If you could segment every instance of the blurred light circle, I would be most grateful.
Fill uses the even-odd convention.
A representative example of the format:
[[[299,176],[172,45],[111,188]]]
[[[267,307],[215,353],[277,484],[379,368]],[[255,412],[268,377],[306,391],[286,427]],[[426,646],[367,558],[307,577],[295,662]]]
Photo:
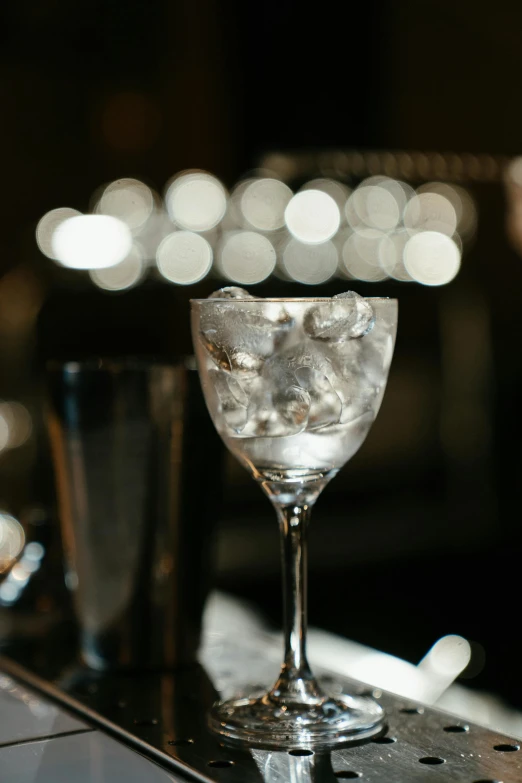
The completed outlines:
[[[514,184],[522,188],[522,156],[517,156],[510,161],[508,165],[506,170],[507,178]]]
[[[0,453],[6,449],[9,445],[10,431],[9,422],[4,412],[0,408]]]
[[[351,195],[346,206],[346,216],[349,223],[353,228],[357,228],[362,224],[374,228],[386,231],[395,228],[401,219],[401,211],[398,203],[393,193],[380,185],[366,185],[358,187]]]
[[[305,244],[294,238],[288,242],[284,250],[282,263],[285,271],[289,277],[298,282],[311,285],[322,283],[328,280],[335,274],[338,264],[338,252],[333,242],[329,241],[319,244]]]
[[[141,228],[137,234],[139,241],[139,246],[145,261],[155,262],[157,249],[162,240],[167,236],[174,231],[174,226],[167,213],[159,207],[153,210],[147,221]]]
[[[278,179],[262,178],[250,182],[242,193],[240,201],[240,209],[243,216],[250,225],[259,230],[272,231],[282,227],[285,221],[285,210],[293,194],[290,188]]]
[[[11,515],[0,510],[0,572],[5,571],[18,556],[22,550],[25,542],[25,535],[22,527],[18,521]]]
[[[154,197],[150,188],[139,180],[126,178],[112,182],[104,190],[96,208],[97,213],[111,216],[120,219],[132,230],[139,229],[148,219],[152,213],[154,206]]]
[[[128,289],[137,284],[142,277],[145,269],[142,253],[138,247],[134,245],[127,257],[117,264],[108,268],[90,271],[89,275],[94,284],[103,290],[112,291],[120,291]]]
[[[158,269],[162,276],[171,282],[183,285],[187,285],[198,282],[208,274],[212,265],[213,253],[212,248],[207,240],[198,234],[188,231],[178,231],[172,233],[163,239],[157,250],[156,261]]]
[[[464,238],[468,238],[475,231],[477,223],[477,211],[475,203],[469,192],[461,186],[442,182],[430,182],[418,188],[417,193],[421,193],[432,192],[444,197],[451,203],[455,211],[457,224],[457,229]]]
[[[342,215],[347,201],[351,193],[351,189],[339,181],[329,178],[318,178],[308,182],[301,188],[300,192],[311,189],[323,192],[330,196],[336,203]]]
[[[6,580],[0,586],[0,601],[5,605],[9,605],[15,602],[19,595],[20,591],[19,587],[15,584]]]
[[[344,245],[347,253],[349,252],[357,256],[367,263],[377,267],[380,265],[379,256],[379,250],[382,239],[386,236],[384,232],[374,228],[361,228],[349,235]]]
[[[274,269],[276,261],[276,251],[268,238],[255,232],[247,231],[238,231],[230,234],[224,241],[222,245],[219,259],[221,268],[226,277],[232,281],[244,284],[254,284],[262,281],[268,277]]]
[[[53,236],[58,228],[62,223],[70,218],[82,215],[79,211],[66,207],[51,210],[44,215],[37,224],[36,233],[36,242],[41,252],[50,259],[56,260],[52,245]]]
[[[430,286],[437,286],[449,283],[457,274],[460,268],[461,256],[459,249],[453,240],[444,233],[432,231],[422,231],[409,239],[404,249],[404,266],[413,279],[420,283]]]
[[[40,561],[45,553],[45,548],[41,543],[37,542],[31,542],[26,545],[24,552],[24,559],[36,561]]]
[[[132,246],[132,235],[127,225],[117,218],[104,215],[82,215],[68,219],[59,225],[52,238],[52,247],[56,260],[64,266],[73,269],[99,269],[109,267],[119,263],[129,254]]]
[[[165,198],[166,205],[171,219],[182,228],[197,232],[201,232],[209,230],[218,224],[225,214],[227,203],[227,195],[224,188],[217,178],[205,172],[193,172],[180,175],[168,187]]]
[[[448,198],[441,193],[431,192],[421,192],[410,200],[404,212],[404,224],[407,229],[429,231],[445,234],[450,237],[454,234],[457,226],[457,216],[455,208]]]
[[[342,259],[344,270],[350,276],[356,279],[371,282],[375,282],[386,279],[388,276],[379,264],[378,257],[378,252],[379,244],[383,236],[382,232],[375,232],[375,230],[371,230],[373,235],[370,237],[360,237],[359,232],[354,232],[345,242],[342,249]]]
[[[312,189],[300,191],[290,201],[285,211],[285,221],[288,229],[295,238],[303,242],[313,244],[327,241],[333,237],[339,229],[340,221],[340,211],[334,199],[329,195],[319,190]]]
[[[0,451],[6,448],[15,448],[20,446],[27,442],[31,435],[32,431],[32,419],[30,414],[26,407],[20,403],[16,402],[2,402],[0,405]]]
[[[405,246],[411,237],[411,233],[405,230],[401,230],[383,236],[380,242],[378,252],[379,261],[382,268],[388,276],[394,279],[405,282],[409,282],[413,279],[404,266],[403,256]]]

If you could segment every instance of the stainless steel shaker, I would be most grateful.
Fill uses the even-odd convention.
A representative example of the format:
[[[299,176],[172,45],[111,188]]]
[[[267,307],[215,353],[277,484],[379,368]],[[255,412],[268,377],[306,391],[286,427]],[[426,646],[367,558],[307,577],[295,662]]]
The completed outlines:
[[[220,487],[221,447],[203,402],[196,371],[187,361],[171,366],[128,360],[98,360],[83,362],[51,363],[48,367],[48,424],[66,560],[66,581],[73,593],[80,632],[81,657],[95,669],[168,669],[194,661],[199,643],[203,606],[210,586],[213,524]]]

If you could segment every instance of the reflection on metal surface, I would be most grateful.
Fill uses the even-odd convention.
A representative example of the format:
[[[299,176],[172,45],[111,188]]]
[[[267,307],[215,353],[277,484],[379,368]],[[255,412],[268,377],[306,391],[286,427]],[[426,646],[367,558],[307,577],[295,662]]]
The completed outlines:
[[[210,511],[219,480],[219,451],[200,395],[197,374],[181,365],[165,366],[111,360],[50,366],[49,375],[49,429],[53,453],[64,542],[68,561],[68,586],[73,590],[82,634],[82,656],[95,668],[171,666],[193,660],[198,646],[202,609],[208,587],[212,518]],[[201,475],[205,475],[206,493],[196,506],[192,502]]]
[[[287,753],[252,749],[252,754],[266,783],[336,783],[337,778],[332,767],[331,753],[316,753],[299,751]]]

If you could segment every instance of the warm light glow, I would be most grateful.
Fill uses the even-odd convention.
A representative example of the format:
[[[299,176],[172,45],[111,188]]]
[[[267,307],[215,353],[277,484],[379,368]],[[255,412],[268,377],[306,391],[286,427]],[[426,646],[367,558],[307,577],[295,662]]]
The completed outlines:
[[[0,452],[8,448],[15,448],[25,444],[31,435],[32,429],[32,419],[26,407],[17,402],[0,402]]]
[[[195,283],[204,278],[208,273],[212,265],[213,251],[207,240],[198,234],[188,231],[178,231],[170,234],[162,241],[157,251],[156,258],[158,269],[163,277],[172,282],[183,285]]]
[[[423,231],[411,237],[405,246],[403,255],[405,268],[414,280],[425,285],[434,286],[443,285],[452,281],[460,269],[461,257],[459,249],[453,240],[445,234],[433,231]]]
[[[140,248],[134,245],[127,257],[117,264],[108,268],[90,271],[89,275],[94,284],[103,290],[112,291],[121,291],[131,288],[139,282],[143,275],[145,270],[145,266]]]
[[[231,281],[243,284],[255,284],[267,278],[273,271],[276,261],[276,252],[270,241],[263,235],[249,231],[232,232],[224,239],[219,257],[220,266],[225,276]]]
[[[522,156],[519,156],[512,159],[509,163],[506,170],[506,176],[509,181],[517,186],[522,187]]]
[[[313,189],[300,191],[290,201],[285,212],[285,221],[289,231],[297,239],[303,242],[312,244],[324,242],[332,238],[339,229],[340,221],[340,210],[332,197],[322,191]]]
[[[313,245],[300,242],[294,238],[289,241],[283,253],[282,265],[289,277],[298,282],[312,285],[322,283],[329,279],[335,274],[338,264],[338,253],[337,249],[332,241]]]
[[[404,224],[407,229],[437,232],[451,237],[455,232],[457,225],[457,216],[454,206],[443,194],[431,192],[421,192],[410,200],[404,212]]]
[[[0,409],[0,453],[8,447],[10,434],[10,430],[9,423],[4,413]]]
[[[225,214],[227,203],[227,195],[224,188],[217,178],[205,172],[192,172],[179,175],[169,186],[165,196],[166,205],[171,219],[182,228],[197,232],[203,232],[211,229],[218,224]]]
[[[108,215],[120,219],[132,230],[136,230],[143,226],[152,213],[154,206],[154,197],[150,188],[139,180],[125,178],[111,183],[105,188],[95,210],[99,214]]]
[[[260,178],[249,183],[241,195],[239,207],[243,217],[253,228],[264,231],[272,231],[282,227],[285,221],[285,210],[292,196],[292,190],[282,182],[276,179],[266,178]]]
[[[56,231],[63,222],[73,217],[80,216],[80,212],[72,208],[64,207],[51,210],[42,217],[38,223],[36,230],[36,242],[41,252],[50,259],[57,260],[52,246],[53,237]]]
[[[11,515],[0,510],[0,573],[7,570],[22,550],[25,542],[25,535],[22,527],[18,521]]]
[[[127,225],[117,218],[104,215],[82,215],[70,218],[61,223],[53,235],[52,246],[55,259],[65,266],[72,269],[100,269],[116,265],[125,259],[132,247],[132,235]]]

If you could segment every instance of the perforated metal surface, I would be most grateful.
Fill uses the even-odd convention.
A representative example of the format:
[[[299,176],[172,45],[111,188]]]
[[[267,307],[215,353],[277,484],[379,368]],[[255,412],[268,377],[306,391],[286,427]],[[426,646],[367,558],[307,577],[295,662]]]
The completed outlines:
[[[98,674],[74,668],[58,683],[64,698],[71,708],[80,710],[86,720],[93,720],[128,743],[190,779],[236,783],[334,783],[338,780],[359,778],[362,783],[434,783],[438,782],[471,783],[499,781],[503,783],[522,783],[522,751],[517,740],[456,719],[437,710],[402,701],[386,693],[375,693],[387,711],[388,728],[385,736],[371,742],[327,753],[298,754],[227,747],[206,728],[206,711],[219,692],[226,696],[241,690],[247,681],[269,686],[277,671],[280,648],[270,638],[248,634],[247,638],[231,641],[215,633],[206,643],[201,666],[170,675],[120,676]],[[363,686],[345,681],[344,688],[362,690]],[[333,687],[326,674],[324,681],[327,687]]]

